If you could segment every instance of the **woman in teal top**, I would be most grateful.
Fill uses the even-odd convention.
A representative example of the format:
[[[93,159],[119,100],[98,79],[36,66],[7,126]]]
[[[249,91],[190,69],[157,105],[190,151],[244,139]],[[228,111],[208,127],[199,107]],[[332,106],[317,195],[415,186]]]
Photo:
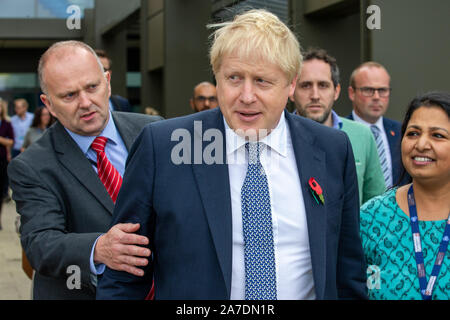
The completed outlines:
[[[361,232],[362,242],[368,267],[368,293],[370,299],[391,299],[416,300],[425,299],[420,288],[432,288],[431,299],[450,299],[450,251],[447,246],[449,237],[444,237],[444,232],[450,232],[450,93],[429,93],[415,99],[410,104],[402,126],[402,141],[401,148],[403,165],[412,178],[413,183],[389,190],[384,194],[374,198],[361,206]],[[421,274],[422,286],[419,280],[420,260],[416,259],[416,251],[422,251],[425,274]],[[411,218],[417,210],[418,230],[413,236]],[[413,201],[408,201],[408,196],[415,200],[415,207]],[[438,272],[434,282],[432,276]],[[437,260],[438,252],[442,258]]]

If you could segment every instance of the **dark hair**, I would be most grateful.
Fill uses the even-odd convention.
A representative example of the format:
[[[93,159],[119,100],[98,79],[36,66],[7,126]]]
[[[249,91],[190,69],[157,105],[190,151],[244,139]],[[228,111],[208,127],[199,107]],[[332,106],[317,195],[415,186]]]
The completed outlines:
[[[47,107],[37,107],[34,113],[34,117],[32,122],[31,127],[37,128],[40,126],[41,122],[41,117],[43,110]],[[53,122],[53,118],[51,114],[49,112],[50,119],[49,124],[46,126],[49,127]]]
[[[450,119],[450,93],[441,91],[434,91],[430,92],[416,96],[409,104],[402,124],[401,131],[401,139],[403,139],[407,127],[412,116],[415,111],[421,107],[438,107],[447,113],[448,118]],[[399,185],[406,175],[406,171],[403,167],[401,176],[397,185]]]
[[[304,53],[303,58],[303,62],[309,61],[315,59],[320,60],[330,65],[331,73],[331,78],[335,88],[337,87],[337,86],[340,82],[340,74],[336,59],[327,53],[326,50],[318,48],[308,48],[308,50]]]
[[[110,71],[112,68],[112,62],[111,58],[110,58],[105,50],[101,49],[94,49],[95,52],[99,58],[106,58],[108,60],[109,64],[109,69]],[[108,71],[108,70],[104,70],[104,71]]]

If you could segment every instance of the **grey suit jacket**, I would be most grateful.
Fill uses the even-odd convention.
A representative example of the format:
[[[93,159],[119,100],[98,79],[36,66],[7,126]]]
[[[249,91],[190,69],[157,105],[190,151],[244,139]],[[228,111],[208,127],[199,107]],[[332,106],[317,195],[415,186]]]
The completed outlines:
[[[21,243],[35,272],[33,294],[34,299],[95,299],[95,288],[92,284],[89,260],[92,247],[99,235],[107,231],[110,226],[114,204],[91,164],[80,149],[61,124],[58,122],[45,132],[43,136],[12,161],[8,167],[8,174],[17,210],[21,217]],[[113,112],[113,118],[117,128],[128,150],[145,125],[162,118],[131,113]],[[80,289],[76,287],[80,278]]]

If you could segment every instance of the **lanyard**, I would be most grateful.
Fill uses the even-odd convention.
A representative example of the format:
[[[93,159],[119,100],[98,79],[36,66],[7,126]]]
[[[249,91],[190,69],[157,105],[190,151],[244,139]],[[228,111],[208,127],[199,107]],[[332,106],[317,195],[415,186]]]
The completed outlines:
[[[448,247],[450,235],[450,213],[449,215],[436,259],[431,275],[430,280],[427,282],[426,274],[423,255],[421,245],[421,241],[416,206],[413,189],[413,185],[412,184],[408,191],[408,201],[411,225],[413,236],[414,247],[421,293],[423,300],[431,300],[434,286],[437,279]]]

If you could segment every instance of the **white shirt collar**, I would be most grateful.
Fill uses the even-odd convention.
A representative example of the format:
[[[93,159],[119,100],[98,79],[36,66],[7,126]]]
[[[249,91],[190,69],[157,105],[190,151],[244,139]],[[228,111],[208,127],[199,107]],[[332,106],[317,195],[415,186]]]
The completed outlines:
[[[352,113],[354,120],[358,122],[362,123],[370,127],[371,125],[375,125],[379,128],[381,132],[384,132],[383,120],[383,116],[382,116],[373,124],[366,121],[357,115],[353,109]]]
[[[259,141],[265,144],[278,153],[283,157],[287,157],[287,141],[288,137],[285,117],[283,112],[280,117],[277,127],[273,130],[265,137]],[[227,155],[231,155],[244,145],[247,141],[242,137],[238,135],[228,126],[227,122],[223,119],[225,128],[226,138],[226,145]]]

